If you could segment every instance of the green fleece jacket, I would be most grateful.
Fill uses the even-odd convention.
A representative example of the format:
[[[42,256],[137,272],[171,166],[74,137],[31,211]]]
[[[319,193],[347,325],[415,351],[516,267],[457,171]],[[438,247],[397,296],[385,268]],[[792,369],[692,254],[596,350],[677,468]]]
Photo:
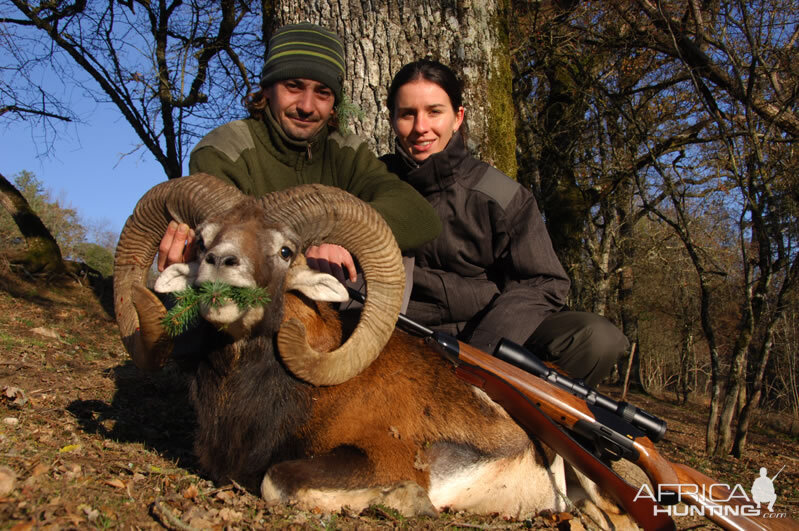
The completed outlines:
[[[318,183],[343,189],[367,202],[381,214],[391,228],[400,248],[404,250],[412,249],[435,238],[441,230],[441,224],[437,214],[425,198],[387,169],[368,148],[367,144],[355,135],[342,136],[325,128],[310,141],[296,141],[287,137],[268,111],[266,121],[249,118],[228,123],[213,130],[202,139],[191,152],[189,164],[190,173],[204,172],[225,180],[236,186],[246,194],[259,196],[301,184]]]

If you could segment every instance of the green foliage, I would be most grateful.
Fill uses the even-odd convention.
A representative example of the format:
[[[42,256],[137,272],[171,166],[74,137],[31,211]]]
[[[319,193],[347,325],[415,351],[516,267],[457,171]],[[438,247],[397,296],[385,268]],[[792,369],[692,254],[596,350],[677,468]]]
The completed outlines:
[[[80,221],[77,211],[69,206],[63,206],[65,201],[53,197],[52,193],[44,188],[43,184],[32,172],[22,171],[14,176],[14,184],[51,233],[58,243],[63,256],[68,258],[74,256],[74,246],[85,240],[86,230]],[[5,241],[22,237],[10,216],[3,211],[3,217],[0,223],[0,233]]]
[[[336,107],[336,117],[338,124],[338,132],[345,136],[350,133],[349,124],[354,119],[363,119],[365,115],[364,111],[356,104],[352,101],[346,93],[346,91],[342,91],[342,98]]]
[[[233,301],[242,310],[268,304],[271,300],[266,289],[257,287],[253,288],[233,286],[219,282],[204,282],[199,287],[191,286],[172,294],[176,304],[167,313],[162,322],[166,331],[170,336],[175,337],[193,325],[199,317],[199,309],[200,305],[216,308]]]
[[[106,277],[113,275],[114,254],[107,248],[95,243],[90,243],[82,242],[75,246],[75,257],[102,274]]]
[[[65,259],[82,261],[105,276],[111,275],[113,271],[113,251],[116,237],[97,223],[87,225],[80,217],[77,210],[66,204],[64,198],[56,198],[31,171],[22,171],[14,176],[14,184],[18,191],[24,196],[31,208],[38,216],[56,240]],[[25,245],[25,241],[10,214],[4,209],[0,209],[0,246],[6,249]],[[94,242],[87,241],[90,235]]]

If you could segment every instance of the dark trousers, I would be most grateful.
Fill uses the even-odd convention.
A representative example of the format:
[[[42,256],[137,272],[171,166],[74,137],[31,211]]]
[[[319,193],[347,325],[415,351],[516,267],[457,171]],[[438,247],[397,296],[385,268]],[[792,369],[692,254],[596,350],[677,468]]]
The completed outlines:
[[[572,378],[585,380],[586,385],[594,387],[610,374],[613,366],[629,349],[629,341],[619,329],[604,317],[586,312],[562,311],[551,314],[541,323],[525,343],[525,347],[547,361],[551,361],[561,368]]]

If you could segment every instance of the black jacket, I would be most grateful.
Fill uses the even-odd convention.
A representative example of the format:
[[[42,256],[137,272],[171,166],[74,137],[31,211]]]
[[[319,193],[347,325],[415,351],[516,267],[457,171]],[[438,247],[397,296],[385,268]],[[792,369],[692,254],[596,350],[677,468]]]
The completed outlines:
[[[501,336],[523,344],[545,317],[563,307],[570,283],[553,250],[550,239],[533,195],[523,187],[493,167],[474,158],[466,148],[460,134],[456,134],[445,149],[418,165],[398,147],[396,153],[381,157],[391,171],[410,184],[430,202],[442,221],[443,230],[437,238],[410,252],[415,258],[413,289],[407,314],[410,318],[435,329],[452,334],[488,352],[492,352]]]

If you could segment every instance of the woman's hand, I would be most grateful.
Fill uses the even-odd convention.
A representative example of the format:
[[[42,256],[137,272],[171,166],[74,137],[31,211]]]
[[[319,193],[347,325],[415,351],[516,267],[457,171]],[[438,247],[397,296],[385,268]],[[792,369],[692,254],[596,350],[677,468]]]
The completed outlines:
[[[318,271],[330,274],[343,283],[348,279],[354,282],[357,277],[354,261],[350,253],[344,248],[340,246],[332,244],[322,244],[318,246],[311,246],[306,250],[305,255],[308,266]]]

